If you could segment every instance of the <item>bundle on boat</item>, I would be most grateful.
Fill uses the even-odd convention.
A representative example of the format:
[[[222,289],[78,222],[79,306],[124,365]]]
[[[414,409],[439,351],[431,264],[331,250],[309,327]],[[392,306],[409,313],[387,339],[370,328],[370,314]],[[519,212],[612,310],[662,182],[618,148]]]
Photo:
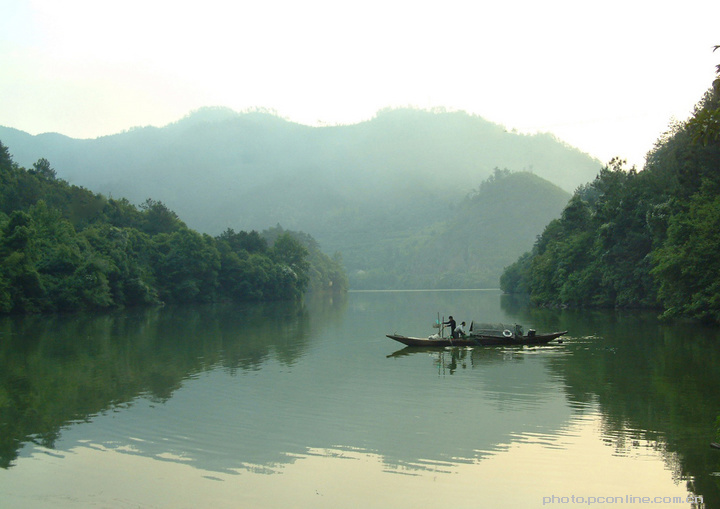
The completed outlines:
[[[499,337],[501,336],[508,337],[512,335],[523,336],[524,332],[523,326],[518,324],[488,323],[483,323],[472,321],[469,330],[470,335],[483,335]],[[533,329],[529,329],[528,336],[534,336],[537,332]]]

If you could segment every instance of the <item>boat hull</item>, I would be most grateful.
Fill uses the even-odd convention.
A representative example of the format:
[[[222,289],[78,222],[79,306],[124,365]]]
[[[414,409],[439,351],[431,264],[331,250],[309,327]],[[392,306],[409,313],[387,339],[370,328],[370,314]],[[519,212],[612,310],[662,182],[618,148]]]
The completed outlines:
[[[567,333],[566,331],[543,334],[536,334],[532,336],[525,336],[513,335],[508,337],[500,336],[478,334],[456,339],[448,338],[441,338],[433,339],[427,338],[409,337],[397,334],[387,335],[388,338],[392,339],[408,346],[427,347],[448,347],[471,346],[511,346],[534,345],[541,345],[546,344],[553,340],[558,338]]]

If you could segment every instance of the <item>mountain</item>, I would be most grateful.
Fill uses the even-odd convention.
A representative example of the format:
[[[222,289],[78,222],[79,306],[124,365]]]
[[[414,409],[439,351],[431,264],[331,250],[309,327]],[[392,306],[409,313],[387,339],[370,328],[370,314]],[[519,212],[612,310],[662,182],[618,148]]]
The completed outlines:
[[[48,159],[60,178],[112,197],[124,197],[137,204],[150,197],[161,201],[183,218],[190,228],[216,235],[230,227],[239,230],[264,229],[277,224],[312,235],[326,252],[342,251],[349,272],[363,270],[362,251],[369,252],[391,240],[451,219],[464,198],[497,168],[527,171],[569,192],[594,178],[602,163],[547,134],[524,135],[507,131],[501,126],[463,112],[435,112],[407,109],[381,111],[370,121],[345,126],[307,127],[263,112],[237,113],[225,108],[203,109],[163,128],[143,127],[91,140],[72,139],[58,134],[31,135],[9,128],[0,128],[0,140],[9,147],[17,163],[29,167],[41,157]]]
[[[494,174],[458,203],[444,219],[425,226],[396,233],[393,237],[380,239],[369,245],[347,245],[343,255],[347,266],[354,269],[350,276],[352,288],[470,288],[495,287],[503,270],[531,247],[548,222],[558,217],[570,198],[570,194],[551,183],[529,172],[511,172],[507,170],[495,170]]]

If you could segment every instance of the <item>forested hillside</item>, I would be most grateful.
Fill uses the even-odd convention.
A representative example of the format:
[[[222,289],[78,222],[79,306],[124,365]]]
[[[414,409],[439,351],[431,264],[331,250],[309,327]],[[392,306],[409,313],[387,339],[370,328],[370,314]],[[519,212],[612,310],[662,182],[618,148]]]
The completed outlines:
[[[547,222],[559,214],[562,204],[549,215],[532,212],[533,207],[545,210],[542,193],[502,191],[502,202],[484,210],[478,200],[474,211],[465,198],[498,168],[531,173],[569,192],[594,178],[602,163],[548,135],[522,135],[464,112],[432,112],[407,109],[380,112],[375,119],[355,125],[314,128],[295,124],[266,113],[239,114],[225,109],[204,109],[163,128],[146,127],[93,140],[75,140],[57,134],[31,135],[0,127],[0,138],[10,145],[17,160],[28,165],[42,156],[51,160],[61,178],[111,197],[125,197],[133,203],[142,203],[149,197],[162,201],[194,229],[216,236],[227,228],[259,231],[277,224],[312,235],[327,253],[340,252],[354,288],[443,287],[450,285],[496,286],[501,269],[526,249],[515,242],[531,242]],[[505,217],[518,215],[518,223],[510,224]],[[455,225],[464,206],[467,217]],[[530,222],[536,230],[528,234],[524,229]],[[554,194],[547,198],[557,207]],[[461,237],[452,241],[445,234]],[[492,230],[499,223],[502,231]],[[460,252],[470,253],[466,260]]]
[[[696,108],[695,114],[688,121],[676,124],[658,140],[642,172],[624,168],[620,161],[615,161],[601,171],[594,181],[578,189],[559,219],[550,222],[532,249],[506,270],[501,280],[501,287],[508,292],[529,292],[535,303],[557,305],[617,307],[662,307],[665,316],[685,316],[720,323],[720,158],[720,76]]]
[[[504,268],[515,260],[540,233],[548,221],[558,217],[570,198],[570,194],[532,173],[495,169],[494,173],[477,188],[463,196],[458,191],[457,202],[446,210],[436,211],[432,203],[426,204],[431,212],[435,211],[435,219],[415,228],[409,228],[388,238],[348,246],[342,255],[350,267],[358,267],[349,274],[353,288],[497,288],[499,278]]]
[[[4,145],[0,142],[0,312],[72,311],[171,302],[210,302],[222,300],[274,300],[298,298],[308,288],[346,290],[346,279],[340,265],[321,254],[312,237],[276,228],[265,233],[272,243],[255,231],[237,233],[230,229],[215,237],[192,231],[162,202],[148,199],[138,208],[125,199],[109,199],[61,180],[46,159],[40,159],[28,171],[15,163]]]

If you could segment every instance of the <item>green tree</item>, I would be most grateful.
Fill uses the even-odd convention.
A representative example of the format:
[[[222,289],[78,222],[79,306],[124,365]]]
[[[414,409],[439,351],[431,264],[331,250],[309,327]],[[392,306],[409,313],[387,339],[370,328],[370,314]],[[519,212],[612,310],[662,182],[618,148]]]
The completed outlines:
[[[143,213],[143,219],[140,226],[141,230],[150,235],[154,235],[162,233],[169,233],[176,232],[186,227],[176,214],[160,201],[156,201],[148,198],[140,207]]]
[[[33,169],[28,171],[30,174],[37,175],[45,179],[50,180],[55,180],[57,177],[56,171],[52,168],[49,161],[44,158],[42,158],[33,164]]]
[[[157,293],[153,286],[152,273],[152,268],[149,264],[151,253],[151,242],[149,237],[141,232],[128,228],[119,228],[106,223],[100,223],[84,230],[80,235],[84,238],[95,253],[97,258],[104,260],[105,264],[105,272],[113,302],[117,305],[132,306],[152,304],[158,302]]]
[[[34,312],[42,310],[42,304],[45,294],[45,290],[36,267],[39,252],[37,248],[35,230],[32,218],[27,212],[15,211],[11,215],[2,230],[0,249],[1,271],[3,278],[9,287],[9,297],[4,298],[4,306],[14,312]]]
[[[9,150],[0,140],[0,172],[5,173],[9,172],[13,168],[14,164],[12,157],[9,152]]]
[[[104,221],[118,228],[129,228],[141,230],[144,222],[144,214],[126,198],[123,198],[118,200],[114,199],[107,200],[103,212]]]
[[[646,200],[642,190],[646,185],[635,168],[625,169],[623,160],[613,159],[607,167],[603,168],[593,182],[578,189],[563,211],[560,218],[551,222],[538,239],[531,253],[506,269],[502,279],[505,290],[528,290],[534,302],[541,304],[558,304],[574,306],[629,307],[653,305],[655,301],[655,289],[649,273],[650,263],[648,256],[652,248],[652,232],[645,217],[652,202]]]
[[[693,141],[702,143],[704,145],[720,141],[720,107],[716,104],[710,106],[706,105],[696,110],[694,116],[689,120],[688,125],[693,137]],[[715,96],[720,92],[720,65],[716,65],[717,76],[713,83],[713,92]],[[719,50],[720,45],[715,45],[713,51]]]
[[[676,129],[673,136],[660,143],[654,153],[649,168],[655,172],[668,168],[678,173],[678,192],[660,211],[666,213],[659,222],[662,238],[652,256],[653,264],[652,273],[659,285],[659,298],[665,309],[664,317],[688,316],[720,324],[720,280],[717,275],[720,268],[720,191],[720,133],[717,122],[720,117],[720,66],[718,66],[718,77],[690,120]]]
[[[235,252],[245,251],[248,253],[266,253],[268,249],[267,241],[255,230],[249,232],[241,231],[236,233],[233,229],[229,228],[216,238],[220,242],[227,244],[230,249]]]
[[[235,232],[229,229],[216,239],[188,229],[178,216],[161,202],[149,199],[138,208],[125,199],[109,199],[56,178],[49,162],[42,158],[28,171],[15,164],[5,146],[0,143],[0,295],[0,312],[72,311],[169,302],[211,302],[221,299],[244,300],[296,299],[307,289],[311,275],[319,281],[331,280],[342,284],[344,274],[340,266],[321,254],[317,244],[309,235],[286,232],[279,228],[272,230],[273,248],[268,248],[267,238],[257,232]],[[311,246],[313,262],[308,261],[309,251],[306,245]]]
[[[279,282],[279,286],[285,290],[282,293],[289,297],[301,295],[306,288],[309,280],[308,271],[310,265],[307,260],[308,250],[289,233],[286,232],[276,239],[271,251],[271,258],[279,264],[276,276]]]
[[[654,253],[655,265],[651,272],[660,280],[659,297],[665,308],[664,316],[668,317],[684,315],[698,318],[702,320],[720,323],[720,196],[715,188],[697,195],[692,199],[687,211],[676,215],[671,219],[665,244]]]
[[[218,272],[220,268],[220,255],[212,238],[207,235],[203,235],[188,229],[183,229],[170,233],[157,234],[153,240],[156,246],[155,275],[161,300],[172,302],[210,302],[215,299],[218,280]]]
[[[664,306],[664,316],[687,316],[720,323],[720,211],[720,139],[708,119],[714,119],[720,103],[720,80],[715,80],[712,88],[705,96],[689,121],[675,124],[661,136],[648,156],[644,171],[625,170],[622,161],[615,159],[589,184],[578,189],[558,220],[549,224],[529,255],[506,270],[503,280],[508,290],[528,288],[534,302],[583,306],[646,307]]]
[[[532,252],[525,252],[516,262],[505,268],[500,279],[500,287],[505,293],[514,294],[529,294],[528,282],[529,278],[530,264],[533,256]]]

